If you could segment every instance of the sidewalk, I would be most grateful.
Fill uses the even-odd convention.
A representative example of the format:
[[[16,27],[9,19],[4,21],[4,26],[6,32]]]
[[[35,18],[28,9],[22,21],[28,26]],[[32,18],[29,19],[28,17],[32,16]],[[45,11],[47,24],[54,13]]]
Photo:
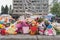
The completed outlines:
[[[35,36],[29,35],[11,35],[1,36],[0,34],[0,40],[60,40],[60,35],[54,36],[46,36],[34,35]]]

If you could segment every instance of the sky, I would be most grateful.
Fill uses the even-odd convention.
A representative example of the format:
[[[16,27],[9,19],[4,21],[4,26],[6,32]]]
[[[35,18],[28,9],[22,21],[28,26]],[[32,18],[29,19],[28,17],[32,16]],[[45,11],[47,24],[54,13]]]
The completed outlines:
[[[1,8],[2,4],[3,6],[8,5],[8,8],[11,4],[12,6],[12,0],[0,0],[0,14],[1,12]]]
[[[12,1],[13,0],[0,0],[0,11],[1,13],[1,8],[2,4],[3,6],[8,5],[8,7],[13,4]],[[49,0],[49,5],[52,1],[53,0]]]

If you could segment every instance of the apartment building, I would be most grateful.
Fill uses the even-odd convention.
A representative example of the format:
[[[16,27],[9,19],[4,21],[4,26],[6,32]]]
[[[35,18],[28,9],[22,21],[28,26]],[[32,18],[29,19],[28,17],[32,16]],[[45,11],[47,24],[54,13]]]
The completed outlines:
[[[48,13],[49,7],[49,0],[13,0],[13,14],[26,14],[26,12],[30,12],[32,14],[41,14],[39,15],[43,14],[46,15]]]

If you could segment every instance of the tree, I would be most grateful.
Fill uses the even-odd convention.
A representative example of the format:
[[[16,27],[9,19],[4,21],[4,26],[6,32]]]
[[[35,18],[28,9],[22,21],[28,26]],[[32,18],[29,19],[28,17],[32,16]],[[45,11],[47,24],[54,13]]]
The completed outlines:
[[[8,14],[8,6],[6,4],[4,11],[5,14]]]
[[[54,14],[56,14],[56,16],[60,16],[60,4],[57,2],[56,1],[53,5],[53,7],[52,7],[50,12]]]
[[[4,14],[4,6],[2,4],[1,9],[1,14]]]
[[[12,11],[12,6],[10,4],[9,10],[9,14],[11,14],[13,10]]]
[[[10,11],[12,9],[10,4]]]

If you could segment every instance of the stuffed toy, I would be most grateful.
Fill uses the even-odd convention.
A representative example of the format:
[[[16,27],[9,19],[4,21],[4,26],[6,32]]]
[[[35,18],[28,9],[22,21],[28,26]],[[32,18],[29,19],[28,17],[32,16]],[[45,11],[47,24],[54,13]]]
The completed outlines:
[[[44,23],[45,22],[41,22],[41,24],[40,22],[38,26],[39,32],[39,34],[43,35],[46,27]]]
[[[52,25],[56,30],[60,31],[60,24],[55,22],[56,23],[52,23]]]
[[[31,23],[38,27],[38,22],[37,22],[34,20],[33,19]]]
[[[52,25],[56,31],[56,34],[59,35],[60,33],[60,23],[54,22],[53,21]]]
[[[6,31],[5,26],[3,24],[1,25],[0,26],[2,26],[1,30],[0,31],[1,35],[6,35],[7,34]]]
[[[8,20],[7,16],[4,21],[5,22],[7,23]]]
[[[2,19],[2,17],[0,17],[0,22]]]
[[[27,22],[30,22],[34,19],[29,18],[26,19]]]
[[[17,34],[16,30],[18,29],[13,25],[12,25],[8,28],[9,29],[5,31],[9,34]]]
[[[48,36],[52,35],[56,35],[56,31],[54,29],[50,23],[45,31],[45,35],[50,35]]]
[[[30,33],[31,35],[35,35],[36,34],[38,30],[37,26],[34,25],[36,24],[32,24],[32,26],[30,28]]]
[[[2,29],[6,27],[2,24],[0,24],[0,29]]]
[[[23,34],[28,34],[29,32],[29,27],[28,26],[26,27],[22,27]]]
[[[4,22],[5,21],[0,21],[0,24],[3,24]]]
[[[15,26],[16,26],[17,29],[16,32],[21,33],[22,31],[22,21],[18,21]]]
[[[6,35],[6,31],[3,27],[3,29],[1,29],[1,35]]]

